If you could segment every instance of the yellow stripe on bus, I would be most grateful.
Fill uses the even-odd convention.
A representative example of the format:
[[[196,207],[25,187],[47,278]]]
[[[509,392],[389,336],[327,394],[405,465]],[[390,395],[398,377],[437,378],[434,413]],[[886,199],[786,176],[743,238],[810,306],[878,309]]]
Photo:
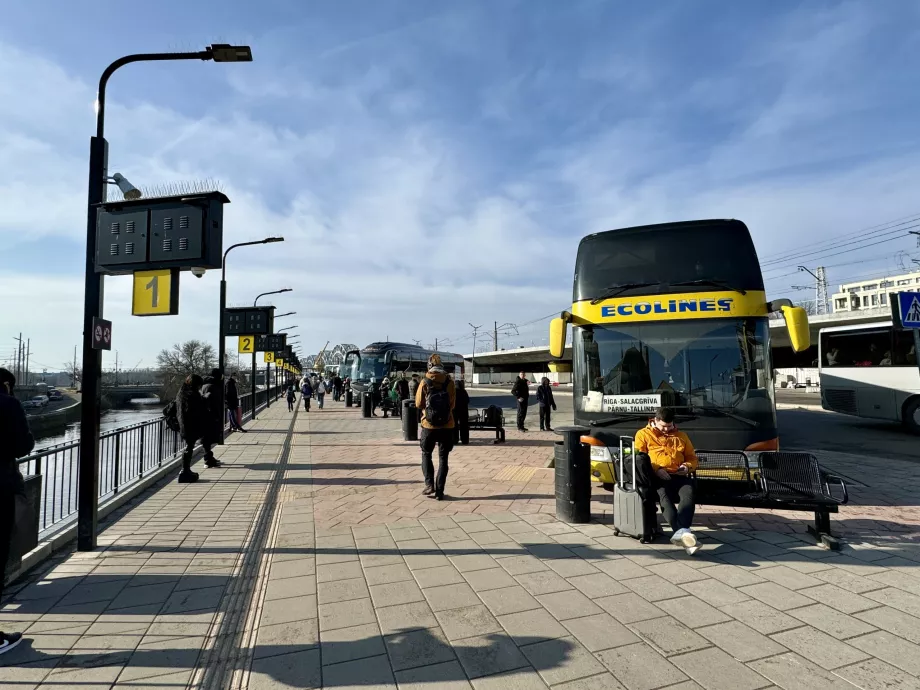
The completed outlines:
[[[573,303],[572,314],[579,320],[595,323],[651,322],[667,320],[758,317],[767,316],[766,297],[764,291],[749,291],[744,295],[731,291],[715,291],[711,292],[681,293],[647,296],[632,296],[607,299],[595,305],[589,299]]]

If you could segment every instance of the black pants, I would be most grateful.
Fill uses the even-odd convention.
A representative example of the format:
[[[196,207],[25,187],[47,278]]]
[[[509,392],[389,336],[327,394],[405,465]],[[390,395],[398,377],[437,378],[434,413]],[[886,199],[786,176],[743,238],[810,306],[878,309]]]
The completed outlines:
[[[667,481],[657,478],[657,492],[660,504],[665,517],[674,531],[691,527],[695,511],[695,505],[693,481],[690,477],[672,474]]]
[[[305,411],[309,411],[310,409],[310,402],[311,398],[307,396],[303,396],[303,399]]]
[[[188,472],[191,468],[191,462],[197,440],[197,439],[186,440],[186,447],[183,453],[182,459],[183,467],[183,472]],[[212,451],[210,439],[206,439],[202,438],[201,441],[205,451],[205,456],[204,458],[206,462],[214,460],[214,456]]]
[[[444,495],[449,466],[448,462],[449,454],[454,444],[454,429],[448,428],[429,429],[422,427],[419,440],[422,453],[422,470],[426,487],[434,488],[437,495]],[[436,444],[438,448],[439,463],[436,479],[434,475],[433,458],[433,452]]]
[[[517,428],[521,431],[524,427],[529,403],[526,399],[524,402],[518,401],[517,420]]]
[[[292,398],[288,398],[288,405],[289,411],[293,411],[295,406],[295,400]]]
[[[454,416],[455,425],[454,430],[454,443],[465,445],[469,444],[470,433],[469,422],[469,409],[454,409]]]
[[[542,403],[539,407],[540,425],[540,430],[547,430],[551,429],[551,407],[548,405],[542,405]]]
[[[15,496],[21,490],[17,487],[21,484],[21,476],[14,464],[10,462],[8,467],[0,468],[0,596],[2,596],[6,565],[9,557],[15,519]],[[5,465],[7,461],[0,461],[0,463]]]

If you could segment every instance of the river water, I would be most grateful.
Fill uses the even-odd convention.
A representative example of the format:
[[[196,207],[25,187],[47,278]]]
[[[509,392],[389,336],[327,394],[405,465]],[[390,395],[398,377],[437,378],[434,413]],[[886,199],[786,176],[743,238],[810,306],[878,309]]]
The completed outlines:
[[[157,401],[150,404],[135,404],[129,407],[104,411],[100,419],[100,428],[103,433],[118,428],[160,417],[162,413],[162,404]],[[50,446],[79,439],[79,421],[68,425],[64,431],[48,436],[36,438],[36,451],[46,448]]]

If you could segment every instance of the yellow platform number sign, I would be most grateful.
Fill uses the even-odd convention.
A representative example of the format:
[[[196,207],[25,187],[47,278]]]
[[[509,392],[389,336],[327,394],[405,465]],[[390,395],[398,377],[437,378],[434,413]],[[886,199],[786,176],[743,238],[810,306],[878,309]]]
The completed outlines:
[[[133,274],[132,315],[139,316],[178,315],[179,275],[178,270],[169,269],[138,271]]]
[[[243,354],[250,354],[255,352],[255,336],[249,335],[245,335],[243,336],[239,336],[238,349],[238,353]]]
[[[272,363],[275,361],[274,356],[274,352],[270,351],[266,351],[265,353],[264,351],[264,362],[267,363]]]

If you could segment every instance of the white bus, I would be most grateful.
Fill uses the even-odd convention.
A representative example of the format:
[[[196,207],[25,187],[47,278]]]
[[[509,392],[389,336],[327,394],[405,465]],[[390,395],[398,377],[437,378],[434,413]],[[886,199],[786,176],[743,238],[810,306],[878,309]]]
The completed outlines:
[[[892,320],[874,323],[834,327],[821,329],[819,339],[819,357],[822,405],[824,409],[855,416],[902,422],[913,433],[920,434],[920,369],[918,365],[914,331],[893,327]]]

